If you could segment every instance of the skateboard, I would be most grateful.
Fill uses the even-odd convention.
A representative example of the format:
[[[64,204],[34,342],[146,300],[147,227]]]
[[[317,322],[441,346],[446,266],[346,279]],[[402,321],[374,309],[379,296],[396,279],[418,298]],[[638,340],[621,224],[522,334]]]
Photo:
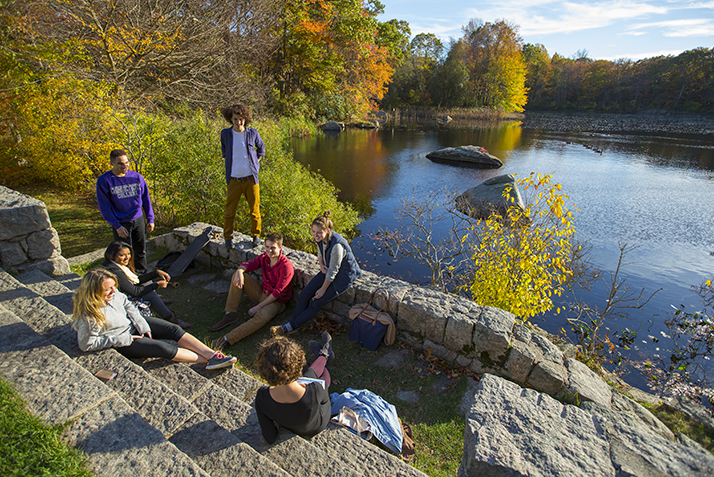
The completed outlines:
[[[212,227],[207,227],[202,234],[195,238],[187,248],[180,256],[169,268],[167,272],[172,279],[181,275],[202,249],[209,241],[211,236],[214,232]]]

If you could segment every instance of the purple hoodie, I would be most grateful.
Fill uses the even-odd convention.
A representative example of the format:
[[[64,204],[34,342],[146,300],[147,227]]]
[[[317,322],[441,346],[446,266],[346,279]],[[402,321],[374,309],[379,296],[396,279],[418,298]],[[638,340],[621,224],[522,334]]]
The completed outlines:
[[[154,215],[147,185],[144,179],[139,173],[129,170],[124,177],[115,176],[111,170],[98,177],[96,188],[97,199],[100,212],[104,219],[115,229],[119,228],[122,222],[126,223],[135,220],[143,215],[142,208],[146,214],[147,223],[154,223]]]

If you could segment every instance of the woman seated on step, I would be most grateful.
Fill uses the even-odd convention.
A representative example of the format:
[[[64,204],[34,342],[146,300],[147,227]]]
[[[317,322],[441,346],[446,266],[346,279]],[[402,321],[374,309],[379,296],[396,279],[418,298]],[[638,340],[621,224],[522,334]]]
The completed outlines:
[[[119,241],[115,241],[108,246],[104,255],[105,259],[102,266],[117,277],[119,290],[132,299],[139,298],[149,302],[153,311],[165,320],[178,325],[185,329],[193,325],[180,319],[176,315],[176,314],[167,308],[166,304],[156,292],[157,288],[166,288],[171,278],[168,273],[160,270],[141,275],[136,275],[133,263],[133,250],[129,244]]]
[[[331,411],[330,397],[328,391],[330,376],[325,366],[334,356],[331,345],[332,339],[328,332],[323,332],[321,344],[313,340],[308,343],[315,359],[303,375],[302,370],[306,363],[305,354],[297,343],[284,336],[277,336],[262,344],[259,350],[256,361],[259,374],[269,385],[259,389],[256,395],[255,408],[264,438],[270,445],[276,441],[280,427],[284,427],[303,437],[312,437],[325,429],[330,419]]]
[[[83,277],[74,297],[73,328],[78,332],[78,343],[81,350],[86,352],[110,348],[116,348],[118,352],[128,358],[141,358],[162,357],[176,362],[199,363],[206,363],[206,369],[217,369],[231,366],[236,362],[236,358],[224,355],[219,351],[214,351],[177,325],[163,320],[151,317],[145,318],[141,316],[135,305],[128,300],[127,296],[117,290],[118,281],[116,276],[105,269],[98,268],[88,271]]]

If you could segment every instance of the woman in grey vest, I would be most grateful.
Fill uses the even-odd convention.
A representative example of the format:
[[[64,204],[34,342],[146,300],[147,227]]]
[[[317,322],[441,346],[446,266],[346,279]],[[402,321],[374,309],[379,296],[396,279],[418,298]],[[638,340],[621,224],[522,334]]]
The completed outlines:
[[[362,276],[361,270],[347,241],[339,234],[333,231],[333,226],[330,210],[312,221],[311,232],[318,248],[318,260],[321,270],[304,288],[300,293],[294,314],[290,321],[280,326],[271,327],[272,334],[284,334],[295,330],[311,320],[328,303],[350,288],[356,279]]]

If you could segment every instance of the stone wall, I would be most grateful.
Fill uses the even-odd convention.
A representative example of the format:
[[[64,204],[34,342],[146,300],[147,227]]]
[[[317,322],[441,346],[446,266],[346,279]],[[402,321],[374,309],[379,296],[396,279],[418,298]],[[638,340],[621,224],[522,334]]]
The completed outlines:
[[[330,319],[349,324],[348,311],[354,304],[368,302],[379,288],[387,289],[390,297],[388,309],[395,322],[399,338],[420,349],[430,349],[435,356],[448,362],[468,368],[474,372],[498,375],[569,402],[593,401],[606,406],[610,405],[610,386],[586,366],[570,357],[574,350],[572,345],[562,349],[551,342],[543,331],[536,327],[523,325],[513,314],[497,308],[479,305],[467,299],[365,271],[363,277],[349,290],[325,307],[324,311]],[[198,262],[208,266],[230,269],[264,251],[264,246],[252,247],[250,236],[234,233],[235,248],[227,251],[221,233],[218,238],[212,239],[196,258]],[[153,244],[174,251],[181,251],[209,225],[204,223],[195,223],[151,240]],[[314,255],[284,247],[283,252],[292,262],[296,271],[296,291],[300,289],[320,271]],[[385,304],[377,300],[377,305],[384,308]],[[222,232],[221,227],[213,227],[215,231]]]
[[[61,256],[61,250],[58,234],[51,224],[46,206],[43,202],[0,185],[0,267],[6,270],[27,271],[36,269],[53,276],[58,276],[70,273],[69,266],[65,258]]]

